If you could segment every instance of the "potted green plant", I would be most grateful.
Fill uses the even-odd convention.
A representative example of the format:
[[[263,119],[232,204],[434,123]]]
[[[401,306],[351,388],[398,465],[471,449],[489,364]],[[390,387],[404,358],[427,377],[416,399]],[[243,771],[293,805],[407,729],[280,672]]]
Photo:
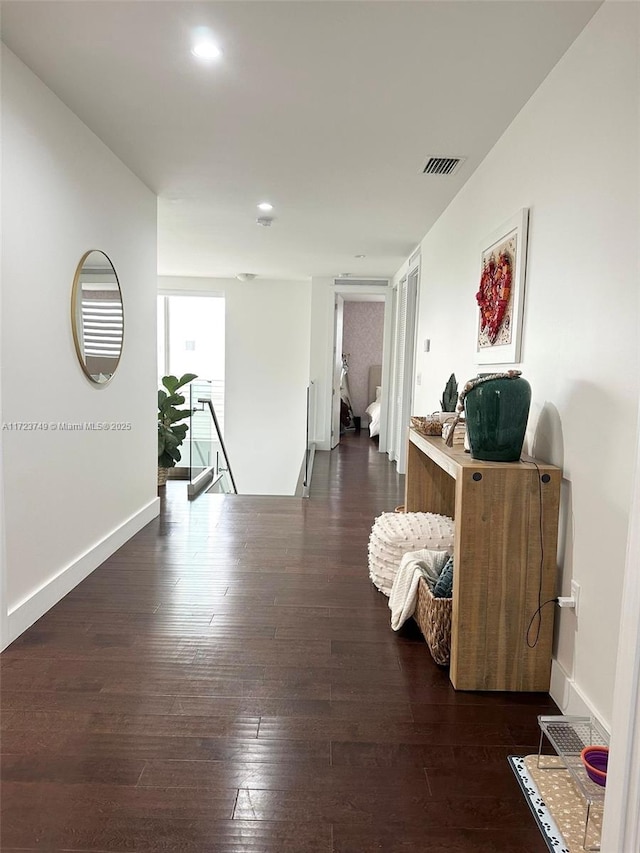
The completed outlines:
[[[180,447],[185,439],[189,424],[179,423],[191,415],[192,410],[188,408],[177,408],[185,403],[185,397],[176,391],[198,377],[194,374],[188,373],[179,378],[170,374],[162,378],[163,389],[159,389],[158,394],[158,485],[165,485],[168,475],[168,469],[174,467],[181,458]]]
[[[441,402],[441,412],[446,413],[453,413],[456,411],[456,407],[458,400],[458,386],[455,374],[452,373],[448,380],[444,390]]]

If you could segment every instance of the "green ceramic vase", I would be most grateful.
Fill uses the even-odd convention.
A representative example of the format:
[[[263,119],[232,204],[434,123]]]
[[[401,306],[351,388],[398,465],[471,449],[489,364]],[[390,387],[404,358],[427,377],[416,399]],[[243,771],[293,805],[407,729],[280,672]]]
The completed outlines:
[[[521,377],[515,378],[498,378],[486,381],[472,388],[465,397],[465,415],[472,458],[487,461],[510,462],[519,460],[523,446],[531,400],[531,389],[529,383]]]

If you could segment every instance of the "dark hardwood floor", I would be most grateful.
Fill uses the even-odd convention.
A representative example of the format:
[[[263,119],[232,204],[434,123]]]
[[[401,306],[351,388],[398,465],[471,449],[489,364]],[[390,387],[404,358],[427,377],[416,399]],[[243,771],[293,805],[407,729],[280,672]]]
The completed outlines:
[[[537,749],[537,713],[557,711],[546,695],[456,693],[413,626],[395,636],[390,629],[387,599],[369,584],[366,543],[374,516],[402,502],[402,480],[364,432],[346,436],[336,452],[317,455],[311,499],[208,495],[188,504],[183,483],[169,483],[160,515],[14,643],[2,656],[2,850],[7,853],[25,850],[160,853],[330,853],[409,852],[544,853],[546,849],[507,763],[507,754],[527,754]]]

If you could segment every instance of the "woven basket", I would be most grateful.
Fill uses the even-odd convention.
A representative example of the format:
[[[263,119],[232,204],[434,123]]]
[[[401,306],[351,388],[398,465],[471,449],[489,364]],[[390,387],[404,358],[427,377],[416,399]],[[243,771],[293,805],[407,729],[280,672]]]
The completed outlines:
[[[158,467],[157,470],[157,483],[158,487],[166,485],[168,477],[168,468]]]
[[[423,577],[419,579],[417,604],[414,617],[426,641],[435,662],[440,665],[448,665],[450,657],[452,598],[435,598]]]
[[[410,420],[411,428],[412,428],[419,433],[426,436],[440,436],[442,433],[442,424],[438,417],[433,417],[411,416]]]

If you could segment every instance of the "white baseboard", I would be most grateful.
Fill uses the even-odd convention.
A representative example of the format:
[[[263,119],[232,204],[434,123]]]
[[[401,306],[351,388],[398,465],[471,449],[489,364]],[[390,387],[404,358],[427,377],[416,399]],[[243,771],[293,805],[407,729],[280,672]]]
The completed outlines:
[[[550,693],[551,697],[558,706],[564,715],[587,716],[593,716],[610,735],[611,729],[610,724],[591,703],[573,678],[568,675],[560,664],[554,659],[552,663]]]
[[[160,513],[160,498],[155,498],[94,546],[48,581],[43,586],[13,608],[7,615],[7,635],[4,648],[14,640],[57,603],[134,535]]]

